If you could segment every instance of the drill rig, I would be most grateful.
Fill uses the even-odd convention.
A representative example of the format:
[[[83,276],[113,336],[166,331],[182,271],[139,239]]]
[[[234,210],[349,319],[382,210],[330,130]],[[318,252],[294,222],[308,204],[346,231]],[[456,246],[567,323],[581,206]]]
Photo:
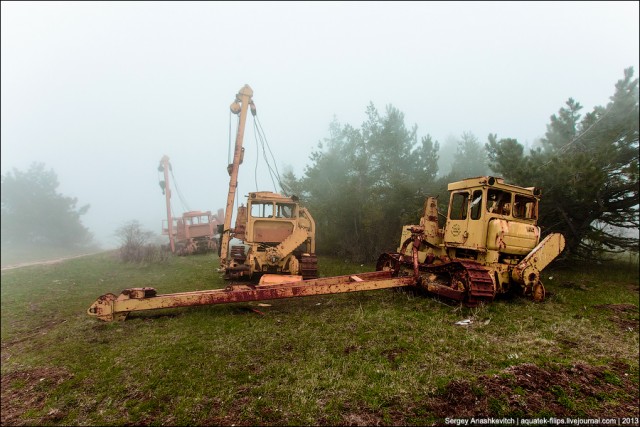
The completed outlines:
[[[243,139],[248,109],[254,117],[257,110],[252,99],[253,90],[247,84],[240,90],[230,108],[233,113],[239,115],[239,121],[234,150],[233,162],[227,167],[230,177],[229,189],[224,220],[221,230],[220,257],[220,271],[224,273],[225,279],[260,279],[261,283],[270,283],[317,278],[317,258],[315,254],[315,223],[309,211],[299,204],[296,196],[288,197],[275,193],[263,191],[249,193],[246,206],[239,206],[234,229],[230,228],[236,191],[238,182],[238,172],[244,156]],[[239,239],[241,243],[229,247],[232,238]]]
[[[164,173],[164,180],[159,182],[161,188],[166,199],[167,219],[162,221],[162,234],[169,236],[169,246],[172,253],[179,255],[187,255],[215,251],[218,246],[215,235],[217,231],[217,226],[220,222],[220,209],[218,215],[211,214],[211,211],[188,211],[183,213],[182,217],[176,218],[172,216],[171,203],[170,201],[172,193],[169,182],[169,172],[172,168],[169,158],[165,155],[161,159],[157,170]]]
[[[540,241],[541,231],[537,224],[540,189],[531,187],[526,188],[507,184],[500,178],[485,176],[465,180],[449,184],[450,197],[444,228],[439,228],[437,200],[433,197],[427,198],[419,225],[404,225],[398,251],[382,254],[379,258],[374,272],[299,281],[284,280],[279,283],[251,285],[230,285],[223,289],[160,295],[151,287],[126,289],[117,297],[113,294],[103,295],[90,306],[88,314],[105,321],[124,320],[130,312],[165,308],[265,300],[404,287],[423,289],[429,293],[472,306],[490,302],[498,295],[517,291],[538,302],[545,298],[545,289],[540,279],[541,271],[562,252],[565,245],[564,237],[558,233],[550,234]]]

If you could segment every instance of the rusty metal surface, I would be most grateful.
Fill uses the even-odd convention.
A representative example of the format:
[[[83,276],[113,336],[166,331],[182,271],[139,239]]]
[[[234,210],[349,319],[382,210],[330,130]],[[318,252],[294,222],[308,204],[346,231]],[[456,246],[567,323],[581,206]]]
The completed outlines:
[[[434,294],[439,295],[455,300],[460,301],[464,300],[465,296],[466,296],[466,292],[452,289],[451,287],[446,286],[436,283],[426,283],[425,288],[430,292]]]
[[[303,277],[300,275],[285,275],[269,274],[265,274],[260,278],[259,285],[277,284],[291,282],[298,282],[303,280]]]
[[[481,302],[489,302],[493,300],[496,294],[496,286],[491,276],[491,268],[474,261],[457,259],[455,260],[447,260],[438,264],[430,264],[422,263],[418,265],[420,279],[418,283],[429,292],[441,296],[459,301],[464,301],[466,306],[475,307]],[[410,271],[415,275],[415,257],[409,260],[398,253],[388,253],[382,255],[377,265],[377,269],[384,271],[391,271],[395,276]]]
[[[416,279],[412,277],[393,277],[390,271],[382,271],[302,281],[252,286],[253,285],[231,285],[223,289],[167,294],[154,296],[156,290],[152,288],[133,288],[124,290],[117,298],[112,294],[102,296],[88,309],[88,314],[102,320],[109,321],[125,317],[130,312],[169,308],[267,300],[308,296],[382,289],[414,285]]]
[[[161,159],[161,164],[164,174],[164,184],[165,186],[164,191],[166,199],[167,218],[168,232],[170,242],[170,246],[172,253],[175,253],[175,247],[173,227],[173,222],[170,203],[171,193],[169,182],[169,160],[168,156],[164,155]]]
[[[527,195],[537,205],[540,193],[535,189],[505,184],[500,178],[480,177],[449,184],[449,190],[471,190],[464,192],[470,198],[472,194],[481,193],[476,199],[480,204],[474,218],[471,204],[466,203],[467,215],[454,223],[463,237],[490,243],[467,245],[445,239],[446,231],[451,224],[450,214],[444,228],[438,228],[437,200],[429,198],[420,225],[407,225],[403,227],[398,252],[381,254],[374,272],[290,282],[293,277],[273,281],[265,279],[261,285],[231,285],[224,289],[156,295],[154,288],[134,288],[125,290],[117,298],[112,294],[101,296],[88,310],[89,314],[103,320],[124,319],[129,312],[165,308],[243,302],[362,291],[407,286],[420,286],[429,292],[464,303],[472,307],[479,303],[492,301],[497,293],[509,292],[513,288],[519,288],[535,301],[542,301],[545,296],[544,287],[539,279],[541,271],[562,252],[565,244],[563,235],[553,233],[533,248],[531,242],[540,239],[535,217],[523,220],[508,213],[497,216],[486,209],[487,194],[493,187],[509,193],[509,201],[513,200],[514,194]],[[303,257],[298,268],[296,259],[290,261],[290,271],[276,268],[275,263],[281,254],[271,246],[259,256],[251,252],[232,251],[231,265],[227,265],[227,274],[233,278],[252,274],[255,262],[258,272],[301,274],[306,278],[317,274],[317,259],[312,251]],[[309,233],[310,238],[315,227],[311,216],[307,216]],[[261,261],[260,256],[272,256],[271,264]],[[250,219],[245,233],[252,235]],[[498,226],[490,230],[491,220]],[[310,239],[311,247],[316,243]]]
[[[221,251],[220,258],[221,268],[224,269],[228,267],[228,250],[229,242],[231,237],[230,232],[231,221],[236,192],[238,184],[238,174],[239,166],[242,161],[244,149],[242,146],[244,135],[245,125],[248,111],[250,106],[253,115],[255,115],[255,106],[252,99],[253,91],[249,85],[244,85],[236,95],[235,99],[230,108],[233,113],[239,115],[239,119],[234,149],[233,162],[228,166],[228,170],[230,177],[223,229],[221,239]]]
[[[512,275],[513,279],[522,284],[532,286],[537,282],[541,271],[563,251],[565,244],[564,236],[558,233],[554,233],[549,235],[532,250],[513,270]]]
[[[113,303],[117,298],[114,294],[108,293],[98,298],[90,307],[86,312],[91,316],[97,317],[98,319],[106,321],[110,321],[114,320],[113,315]]]

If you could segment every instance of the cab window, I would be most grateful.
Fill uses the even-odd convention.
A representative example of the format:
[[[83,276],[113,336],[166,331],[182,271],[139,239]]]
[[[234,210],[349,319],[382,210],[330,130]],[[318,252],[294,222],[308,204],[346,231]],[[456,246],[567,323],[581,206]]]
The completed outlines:
[[[277,203],[276,206],[276,214],[277,218],[290,218],[294,217],[295,211],[295,205],[291,204]]]
[[[515,195],[514,200],[514,205],[513,216],[517,218],[532,219],[537,219],[537,204],[535,198],[522,195]]]
[[[467,218],[467,213],[469,193],[467,192],[459,192],[452,195],[451,204],[450,219],[455,220],[462,220]]]
[[[471,204],[471,220],[477,220],[481,217],[482,207],[482,190],[477,190],[473,192]]]
[[[511,193],[505,191],[494,189],[489,189],[487,193],[487,212],[502,215],[510,215],[511,207]]]
[[[251,216],[259,218],[273,218],[273,203],[253,203],[251,207]]]

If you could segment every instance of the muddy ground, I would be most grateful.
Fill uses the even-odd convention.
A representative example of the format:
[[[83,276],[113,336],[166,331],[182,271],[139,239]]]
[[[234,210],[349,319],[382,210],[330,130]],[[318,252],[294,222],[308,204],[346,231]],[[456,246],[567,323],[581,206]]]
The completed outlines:
[[[629,366],[622,362],[615,362],[607,366],[593,366],[578,364],[569,367],[556,365],[542,367],[527,363],[510,367],[495,375],[484,375],[472,380],[454,380],[439,392],[411,403],[389,407],[383,412],[345,403],[343,419],[337,422],[319,417],[318,424],[361,426],[379,425],[440,424],[445,418],[496,417],[582,417],[587,418],[624,417],[638,417],[639,407],[639,393]],[[1,425],[57,424],[67,415],[59,410],[42,413],[49,392],[71,378],[72,374],[63,369],[53,368],[41,368],[12,372],[2,376],[1,409]],[[204,421],[202,425],[246,425],[265,424],[280,425],[296,418],[294,414],[274,414],[273,422],[265,422],[264,418],[253,420],[240,412],[243,405],[235,405],[225,411],[221,402],[211,402],[208,413],[220,413]],[[168,419],[147,419],[142,424],[167,424]]]

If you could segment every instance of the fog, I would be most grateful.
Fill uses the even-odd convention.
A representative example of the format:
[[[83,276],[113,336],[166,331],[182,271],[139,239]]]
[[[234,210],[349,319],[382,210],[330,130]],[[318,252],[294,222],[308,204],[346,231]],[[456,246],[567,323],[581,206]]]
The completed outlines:
[[[114,230],[133,218],[158,234],[166,212],[157,168],[162,155],[169,156],[178,187],[188,206],[182,205],[174,186],[173,211],[179,215],[185,208],[216,211],[225,206],[229,177],[227,173],[230,119],[229,106],[244,83],[252,87],[259,118],[281,173],[289,167],[300,177],[317,143],[327,137],[331,120],[360,127],[370,101],[382,112],[389,103],[404,113],[407,126],[418,125],[418,138],[428,134],[441,143],[471,131],[483,144],[490,132],[528,144],[543,136],[550,118],[571,96],[584,106],[582,113],[607,103],[626,67],[633,66],[638,76],[638,2],[468,2],[356,2],[352,3],[168,2],[1,2],[1,170],[4,175],[14,167],[25,171],[33,161],[44,163],[58,174],[60,192],[92,207],[82,220],[104,247],[115,246]],[[245,139],[246,155],[239,176],[239,199],[255,189],[274,191],[261,154],[257,178],[254,174],[257,151],[252,119],[248,120]]]

